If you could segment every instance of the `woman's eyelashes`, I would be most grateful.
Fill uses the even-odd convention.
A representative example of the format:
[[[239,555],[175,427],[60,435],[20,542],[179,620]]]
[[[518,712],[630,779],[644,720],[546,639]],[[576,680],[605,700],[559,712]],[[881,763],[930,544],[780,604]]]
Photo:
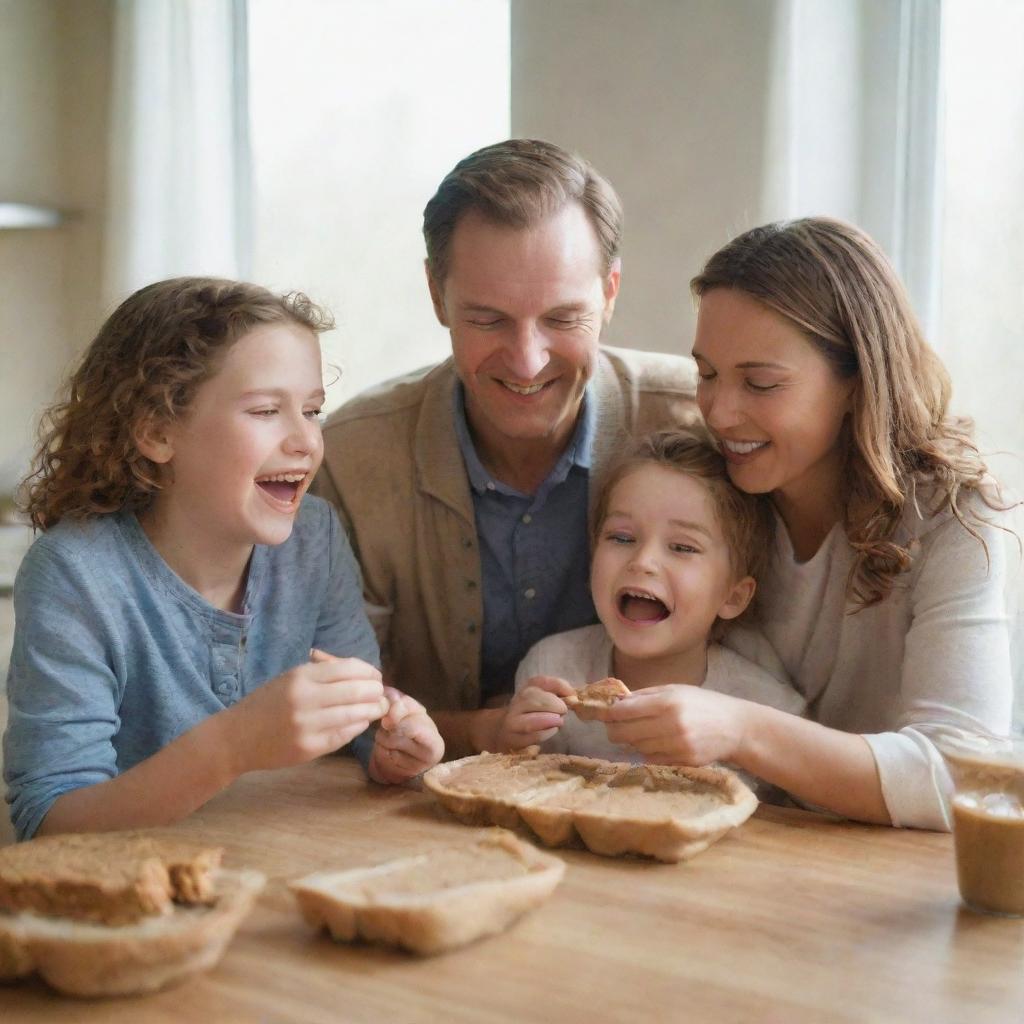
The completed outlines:
[[[781,382],[768,382],[758,381],[747,378],[743,382],[745,387],[749,390],[755,393],[765,393],[773,391],[781,386]],[[714,372],[698,373],[699,379],[707,385],[716,379],[718,375]]]

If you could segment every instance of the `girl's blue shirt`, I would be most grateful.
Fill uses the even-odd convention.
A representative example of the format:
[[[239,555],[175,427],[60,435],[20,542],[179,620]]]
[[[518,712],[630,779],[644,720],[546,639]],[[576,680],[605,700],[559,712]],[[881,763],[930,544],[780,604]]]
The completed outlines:
[[[37,538],[22,563],[15,584],[15,634],[8,678],[9,722],[4,738],[4,773],[13,824],[20,839],[32,837],[54,800],[67,791],[105,781],[141,762],[210,715],[227,708],[282,672],[308,661],[311,647],[380,665],[378,646],[363,607],[361,573],[334,510],[320,498],[305,496],[289,539],[277,547],[254,547],[241,614],[216,609],[172,571],[149,542],[134,513],[119,513],[85,521],[63,521]],[[365,733],[355,744],[365,764],[369,736]]]

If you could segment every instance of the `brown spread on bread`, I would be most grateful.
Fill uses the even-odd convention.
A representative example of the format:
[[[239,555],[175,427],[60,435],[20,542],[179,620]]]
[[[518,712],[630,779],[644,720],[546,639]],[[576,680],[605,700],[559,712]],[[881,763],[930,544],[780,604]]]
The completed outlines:
[[[589,712],[598,711],[610,707],[618,700],[630,693],[628,688],[620,679],[609,677],[602,680],[590,683],[562,699],[568,708],[575,711],[578,717],[585,719],[594,716]]]
[[[700,768],[659,765],[638,765],[570,755],[521,754],[483,754],[436,766],[424,775],[424,784],[454,815],[467,824],[496,823],[508,828],[527,827],[545,843],[555,846],[581,841],[594,852],[610,855],[633,853],[673,862],[693,856],[748,818],[758,804],[754,794],[733,771],[716,766]]]
[[[179,840],[166,839],[138,833],[50,835],[0,849],[0,910],[12,913],[29,910],[42,915],[113,925],[127,924],[145,917],[170,913],[173,903],[206,904],[214,898],[212,872],[219,866],[223,850]]]

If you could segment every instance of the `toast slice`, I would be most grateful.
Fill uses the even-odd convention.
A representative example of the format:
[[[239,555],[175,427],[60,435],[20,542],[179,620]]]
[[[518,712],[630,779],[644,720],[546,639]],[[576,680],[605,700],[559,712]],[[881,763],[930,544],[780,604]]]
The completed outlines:
[[[41,915],[34,912],[0,913],[0,981],[10,981],[36,973],[53,988],[68,995],[93,997],[138,994],[156,991],[215,965],[264,885],[265,877],[256,871],[229,871],[220,869],[209,878],[209,903],[176,906],[167,914],[145,916],[129,924],[111,925]]]
[[[170,914],[174,903],[205,904],[213,898],[212,872],[220,865],[223,849],[175,839],[160,838],[142,832],[116,832],[108,833],[48,836],[0,849],[0,910],[11,914],[29,910],[40,915],[110,925],[129,924],[148,916]]]
[[[559,858],[540,851],[507,832],[496,828],[474,843],[440,848],[373,867],[334,872],[319,872],[289,883],[306,921],[315,928],[327,928],[337,941],[363,940],[402,948],[421,955],[433,955],[504,930],[523,914],[543,902],[561,881],[565,865]]]
[[[597,713],[609,707],[617,701],[631,692],[620,679],[609,677],[602,680],[591,683],[577,690],[575,694],[562,698],[569,709],[574,711],[580,720],[591,720],[597,717]]]
[[[717,766],[701,768],[655,765],[632,765],[570,755],[522,753],[516,754],[482,754],[436,766],[424,775],[424,786],[462,822],[478,824],[489,820],[529,827],[547,846],[562,846],[580,840],[592,852],[612,856],[635,854],[672,862],[689,859],[742,823],[755,811],[758,799],[734,772]]]

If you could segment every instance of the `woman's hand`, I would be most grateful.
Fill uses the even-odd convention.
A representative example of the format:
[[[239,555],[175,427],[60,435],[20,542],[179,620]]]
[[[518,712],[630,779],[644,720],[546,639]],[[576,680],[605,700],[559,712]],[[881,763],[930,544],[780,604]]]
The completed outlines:
[[[567,681],[558,677],[536,676],[527,681],[527,685],[515,693],[497,723],[490,749],[496,752],[510,752],[543,742],[556,734],[563,722],[567,709],[562,697],[575,693],[575,688]]]
[[[444,755],[444,743],[434,722],[419,702],[391,687],[384,687],[384,693],[390,702],[389,710],[380,720],[368,768],[369,777],[377,782],[387,784],[400,783],[419,774],[438,763]]]
[[[733,761],[744,740],[744,700],[689,685],[670,684],[637,690],[597,713],[595,717],[605,723],[609,742],[629,746],[644,754],[647,762],[701,766],[716,761]]]
[[[224,713],[230,725],[233,755],[238,774],[250,770],[278,768],[303,763],[344,746],[387,712],[389,707],[379,670],[359,659],[330,657],[313,651],[313,661],[293,668],[263,685]]]

